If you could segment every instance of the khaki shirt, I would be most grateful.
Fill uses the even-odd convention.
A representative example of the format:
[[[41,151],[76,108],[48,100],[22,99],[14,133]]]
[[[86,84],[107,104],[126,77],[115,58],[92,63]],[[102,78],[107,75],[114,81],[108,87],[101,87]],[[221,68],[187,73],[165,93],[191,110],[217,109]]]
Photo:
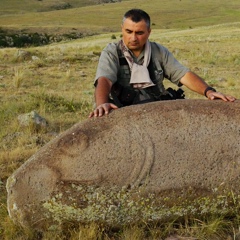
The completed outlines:
[[[124,86],[129,85],[130,77],[130,69],[124,69],[124,73],[122,70],[119,62],[119,58],[117,50],[119,44],[115,43],[109,43],[103,50],[100,57],[98,65],[95,79],[94,84],[96,83],[97,79],[101,77],[105,77],[109,79],[114,85],[117,81]],[[157,56],[157,59],[162,69],[162,76],[163,74],[162,81],[165,78],[169,80],[174,84],[179,85],[180,79],[190,70],[184,66],[177,61],[174,57],[172,53],[168,51],[168,49],[161,45],[156,43],[151,42],[151,45],[154,44],[157,46],[158,53],[154,53],[154,56]],[[138,58],[133,58],[135,62],[139,64],[142,63],[142,59],[144,55],[143,51]]]

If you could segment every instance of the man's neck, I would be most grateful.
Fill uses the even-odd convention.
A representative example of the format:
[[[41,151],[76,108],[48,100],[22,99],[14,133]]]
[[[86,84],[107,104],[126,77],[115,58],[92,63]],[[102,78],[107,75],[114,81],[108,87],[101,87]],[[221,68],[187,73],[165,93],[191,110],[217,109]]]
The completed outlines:
[[[137,58],[141,55],[142,51],[143,53],[145,49],[145,45],[141,50],[130,50],[129,48],[129,50],[131,53],[133,55]]]
[[[138,58],[141,53],[144,49],[143,50],[139,51],[141,50],[135,51],[131,51],[133,55],[137,58]]]
[[[124,44],[127,48],[129,52],[137,58],[141,55],[140,54],[144,51],[145,48],[145,44],[144,47],[141,49],[135,50],[131,50],[127,47],[125,43]]]

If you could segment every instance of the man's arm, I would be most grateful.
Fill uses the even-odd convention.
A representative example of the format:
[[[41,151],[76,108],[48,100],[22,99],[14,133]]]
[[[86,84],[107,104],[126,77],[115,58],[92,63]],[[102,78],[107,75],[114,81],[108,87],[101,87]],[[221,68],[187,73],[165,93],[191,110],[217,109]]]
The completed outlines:
[[[208,99],[212,100],[217,99],[221,99],[224,101],[228,101],[232,102],[236,100],[236,98],[232,96],[226,95],[219,92],[214,92],[216,91],[209,89],[211,90],[206,91],[209,86],[207,84],[204,80],[194,73],[190,71],[189,71],[181,78],[180,83],[184,85],[189,88],[189,89],[198,93],[202,95],[205,95]]]
[[[109,95],[112,87],[112,83],[108,78],[104,77],[100,77],[97,81],[95,91],[95,97],[96,107],[94,111],[90,113],[89,117],[100,117],[104,115],[109,113],[111,109],[114,109],[118,108],[117,106],[111,103],[109,103]]]

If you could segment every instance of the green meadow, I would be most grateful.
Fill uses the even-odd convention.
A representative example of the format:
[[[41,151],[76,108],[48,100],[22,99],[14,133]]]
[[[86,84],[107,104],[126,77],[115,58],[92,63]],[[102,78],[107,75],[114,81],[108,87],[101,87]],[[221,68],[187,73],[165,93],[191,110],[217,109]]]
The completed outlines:
[[[120,27],[122,16],[129,8],[142,8],[150,14],[152,21],[152,31],[150,40],[156,41],[162,44],[172,51],[178,60],[205,79],[207,83],[214,87],[219,91],[240,97],[240,3],[236,0],[160,0],[133,0],[110,3],[96,4],[100,1],[67,0],[63,1],[51,0],[21,0],[0,0],[0,30],[6,31],[31,33],[35,32],[61,35],[75,31],[85,35],[79,39],[57,42],[42,46],[30,46],[23,48],[0,48],[0,188],[0,239],[28,239],[32,240],[39,239],[130,239],[165,239],[171,235],[179,236],[179,239],[230,240],[240,239],[238,232],[240,225],[238,212],[229,212],[225,215],[215,215],[210,213],[203,218],[196,218],[192,216],[186,216],[173,222],[157,223],[143,223],[116,229],[97,223],[83,224],[76,226],[70,223],[65,225],[56,232],[50,230],[40,234],[28,229],[23,229],[12,222],[8,215],[6,202],[7,196],[5,187],[7,178],[32,155],[40,148],[56,136],[78,122],[88,118],[89,113],[93,107],[93,82],[100,52],[107,43],[120,40]],[[32,126],[20,126],[18,119],[19,114],[29,113],[34,110],[48,121],[48,128],[36,128]],[[184,88],[187,98],[205,98]],[[166,81],[166,86],[172,85]],[[236,203],[236,210],[240,206]]]

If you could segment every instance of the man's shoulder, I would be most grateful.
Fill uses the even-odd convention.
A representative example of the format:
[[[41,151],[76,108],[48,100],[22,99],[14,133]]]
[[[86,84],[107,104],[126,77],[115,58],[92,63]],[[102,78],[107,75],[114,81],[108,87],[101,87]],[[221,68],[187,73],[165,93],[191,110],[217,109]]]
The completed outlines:
[[[108,43],[107,46],[102,50],[113,53],[117,52],[117,49],[118,43],[112,42],[113,43]]]

